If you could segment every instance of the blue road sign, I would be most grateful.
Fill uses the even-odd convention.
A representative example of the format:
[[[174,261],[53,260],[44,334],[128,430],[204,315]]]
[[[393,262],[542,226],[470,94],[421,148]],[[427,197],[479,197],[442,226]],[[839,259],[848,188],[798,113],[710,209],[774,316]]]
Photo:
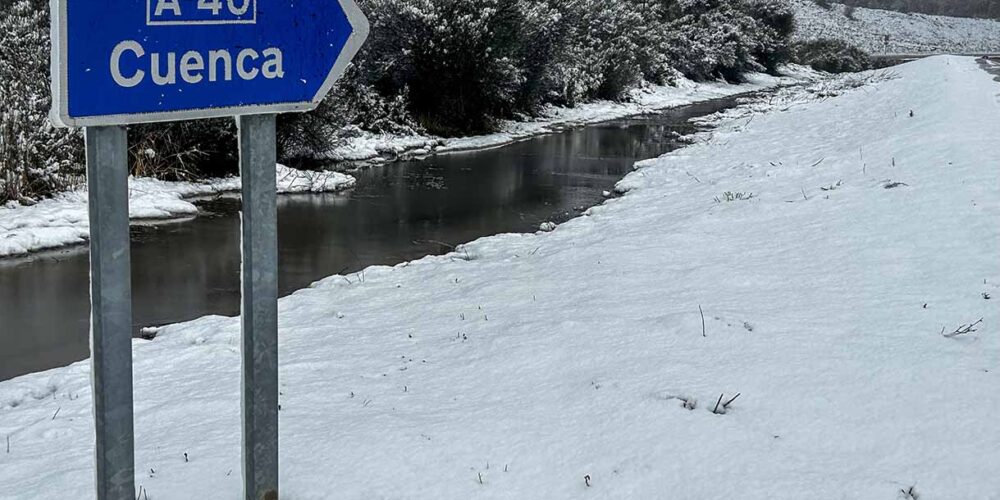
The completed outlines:
[[[96,126],[312,110],[322,100],[359,50],[368,35],[369,23],[354,0],[53,0],[53,52],[52,63],[53,121],[62,126]]]

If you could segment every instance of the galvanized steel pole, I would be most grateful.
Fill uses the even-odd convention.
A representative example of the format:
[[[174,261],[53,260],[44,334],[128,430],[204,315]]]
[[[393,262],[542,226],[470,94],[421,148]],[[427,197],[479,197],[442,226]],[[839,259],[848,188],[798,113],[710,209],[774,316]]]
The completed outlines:
[[[127,133],[125,127],[109,126],[105,127],[90,127],[85,130],[90,229],[91,299],[91,348],[93,407],[96,436],[96,495],[98,500],[135,500],[134,471],[131,276],[130,263],[127,146]]]
[[[242,181],[242,311],[241,318],[242,340],[242,370],[243,464],[244,498],[248,500],[278,500],[278,437],[277,264],[276,151],[275,114],[237,116],[239,132],[240,170]]]

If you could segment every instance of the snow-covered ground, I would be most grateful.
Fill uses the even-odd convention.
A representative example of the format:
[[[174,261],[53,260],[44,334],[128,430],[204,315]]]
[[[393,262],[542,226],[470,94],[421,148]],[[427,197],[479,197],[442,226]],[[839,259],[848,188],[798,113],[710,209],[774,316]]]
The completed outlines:
[[[652,112],[672,107],[805,81],[817,79],[819,75],[806,68],[791,65],[782,68],[783,77],[778,78],[763,74],[748,75],[746,84],[734,85],[723,82],[696,82],[680,78],[673,87],[652,85],[632,91],[629,101],[624,103],[605,101],[586,103],[570,108],[549,105],[539,116],[522,121],[509,120],[502,123],[499,132],[487,135],[453,138],[420,135],[404,136],[359,132],[358,136],[346,139],[333,150],[320,157],[335,161],[380,162],[423,156],[434,153],[452,152],[497,147],[535,136],[584,125]]]
[[[910,14],[884,10],[857,8],[853,19],[846,18],[843,4],[832,4],[832,10],[823,9],[812,0],[791,0],[796,12],[797,31],[795,37],[803,41],[819,38],[831,38],[844,40],[874,54],[1000,53],[1000,22],[991,20]]]
[[[694,145],[642,164],[618,185],[625,194],[548,233],[493,236],[462,246],[454,254],[327,279],[280,301],[282,496],[295,499],[795,499],[813,498],[970,500],[1000,498],[1000,426],[1000,330],[1000,168],[1000,86],[970,58],[936,57],[897,67],[894,78],[852,76],[816,85],[810,92],[794,87],[714,118],[718,128]],[[236,499],[240,496],[239,325],[235,318],[208,317],[161,329],[155,341],[134,341],[137,481],[152,499]],[[0,382],[0,499],[82,499],[92,491],[92,432],[88,363]],[[982,318],[972,333],[947,335]]]
[[[42,201],[35,205],[25,206],[14,204],[0,208],[0,258],[13,256],[85,242],[89,237],[89,227],[86,185],[76,189]],[[168,219],[195,215],[199,211],[190,198],[240,190],[239,177],[207,180],[200,182],[170,182],[147,178],[129,178],[129,190],[130,218],[135,219]],[[344,173],[303,171],[277,164],[277,188],[280,193],[325,192],[347,189],[356,183],[353,177]]]

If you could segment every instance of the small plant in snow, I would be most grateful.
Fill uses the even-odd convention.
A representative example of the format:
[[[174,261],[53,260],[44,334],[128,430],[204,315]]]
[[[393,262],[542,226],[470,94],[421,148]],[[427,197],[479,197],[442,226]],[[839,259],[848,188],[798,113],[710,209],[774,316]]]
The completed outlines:
[[[725,395],[723,392],[720,396],[712,411],[713,414],[722,415],[726,414],[728,409],[736,399],[740,397],[741,393],[736,394],[735,396],[723,403]]]
[[[458,260],[471,261],[475,259],[475,256],[470,253],[467,248],[463,246],[459,246],[454,248],[455,251],[451,254],[451,260]]]
[[[682,395],[667,395],[661,396],[667,401],[676,399],[681,402],[682,407],[688,410],[692,410],[696,409],[698,403],[696,398],[688,396]]]
[[[722,197],[715,197],[715,202],[718,203],[740,201],[748,201],[756,197],[753,192],[735,192],[727,191],[720,196]]]
[[[841,187],[843,185],[843,181],[839,181],[837,183],[826,187],[820,187],[821,191],[827,192],[834,191]]]
[[[682,407],[690,411],[697,409],[697,399],[692,397],[688,397],[681,400],[682,402]]]
[[[947,338],[953,338],[977,332],[978,331],[977,327],[983,323],[983,318],[974,323],[962,325],[950,333],[945,333],[946,329],[944,326],[941,331],[941,335]]]
[[[905,489],[900,489],[900,495],[903,500],[919,500],[920,496],[915,489],[915,485],[909,487]]]

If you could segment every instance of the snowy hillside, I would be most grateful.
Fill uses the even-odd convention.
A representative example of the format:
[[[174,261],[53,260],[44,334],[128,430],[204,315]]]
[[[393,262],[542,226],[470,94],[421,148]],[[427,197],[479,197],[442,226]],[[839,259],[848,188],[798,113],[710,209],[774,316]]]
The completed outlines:
[[[883,10],[857,8],[852,19],[845,16],[845,6],[835,3],[830,11],[822,8],[811,0],[791,0],[797,15],[797,40],[809,40],[820,38],[831,38],[845,40],[873,54],[977,53],[984,52],[1000,52],[1000,22],[990,20],[909,14]]]
[[[282,496],[297,499],[687,499],[798,500],[809,498],[962,500],[995,498],[1000,488],[1000,427],[994,425],[1000,401],[1000,267],[1000,150],[994,147],[1000,132],[999,84],[970,58],[936,57],[897,67],[894,77],[849,75],[810,90],[786,89],[715,118],[718,128],[691,146],[642,164],[618,185],[624,194],[547,233],[493,236],[461,247],[454,254],[327,279],[280,302]],[[135,340],[136,480],[153,500],[240,498],[239,320],[210,317],[161,329],[155,341]],[[93,490],[93,425],[88,363],[0,382],[0,437],[9,436],[9,451],[0,454],[0,499],[85,499]]]

